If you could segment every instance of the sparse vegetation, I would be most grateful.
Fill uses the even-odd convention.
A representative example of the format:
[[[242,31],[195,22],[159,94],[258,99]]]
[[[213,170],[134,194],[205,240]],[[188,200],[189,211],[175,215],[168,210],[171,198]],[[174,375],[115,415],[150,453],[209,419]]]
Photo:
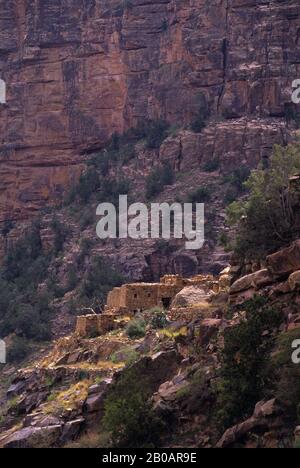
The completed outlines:
[[[115,287],[121,286],[125,281],[122,275],[109,265],[107,261],[103,257],[99,257],[94,259],[90,267],[87,271],[84,278],[80,293],[80,298],[82,303],[90,304],[92,300],[96,295],[99,301],[105,302],[106,298],[108,292]]]
[[[211,173],[217,171],[220,167],[220,161],[218,158],[214,158],[209,160],[203,165],[203,170],[206,172]]]
[[[175,177],[173,169],[169,163],[165,163],[152,171],[146,179],[146,195],[147,201],[154,197],[160,194],[167,185],[173,185]]]
[[[63,247],[69,233],[69,231],[67,227],[62,223],[60,221],[56,216],[54,216],[51,223],[51,229],[53,230],[54,234],[54,252],[56,255],[60,253],[63,249]]]
[[[125,363],[125,365],[129,366],[136,362],[139,358],[140,356],[138,352],[137,352],[133,349],[129,347],[120,350],[112,355],[110,359],[114,364]]]
[[[27,340],[23,338],[16,336],[15,336],[8,350],[7,357],[8,362],[13,363],[19,362],[23,360],[27,357],[31,350],[31,348]]]
[[[249,178],[251,173],[249,169],[245,166],[241,166],[240,168],[234,170],[233,173],[225,178],[225,182],[229,185],[225,194],[224,200],[227,205],[234,202],[236,200],[242,195],[247,192],[247,188],[245,183]]]
[[[197,95],[196,100],[196,105],[197,109],[196,114],[191,124],[191,128],[195,133],[199,133],[205,128],[206,124],[207,121],[210,115],[210,113],[207,101],[205,96],[202,92]]]
[[[270,308],[265,298],[258,296],[244,304],[246,315],[240,324],[225,331],[224,335],[225,343],[223,354],[220,380],[217,389],[218,407],[217,422],[219,426],[223,430],[238,422],[247,418],[252,414],[255,404],[264,397],[265,392],[273,386],[274,375],[270,366],[270,353],[275,341],[278,330],[283,321],[283,316],[280,311]],[[263,335],[266,330],[274,331],[274,333]]]
[[[128,325],[126,329],[126,334],[127,334],[129,338],[133,339],[140,338],[144,337],[146,332],[146,322],[142,319],[135,319],[137,320],[132,320]]]
[[[233,247],[237,256],[242,259],[262,259],[268,254],[288,244],[300,234],[297,225],[298,216],[296,206],[293,209],[293,200],[289,189],[289,177],[300,172],[300,150],[298,144],[285,147],[276,147],[267,168],[262,167],[252,173],[246,184],[249,194],[245,200],[232,203],[229,207],[227,219],[230,225],[237,225],[237,235]]]
[[[168,130],[169,126],[167,122],[163,120],[157,120],[155,121],[149,121],[146,139],[146,144],[147,148],[152,149],[158,149],[161,145],[168,135]]]
[[[105,405],[105,414],[102,422],[105,429],[111,434],[112,446],[117,447],[149,448],[159,446],[160,437],[165,427],[163,421],[153,412],[151,404],[148,400],[151,394],[150,386],[145,381],[141,386],[132,369],[129,369],[119,380],[114,391],[106,400]]]
[[[152,328],[157,329],[161,329],[165,328],[168,324],[168,322],[166,314],[164,310],[157,307],[158,308],[154,308],[149,311],[149,314],[151,314],[151,320],[150,324]]]
[[[64,448],[69,449],[92,449],[105,448],[109,447],[109,434],[102,432],[93,431],[89,431],[89,432],[82,435],[75,441],[69,443],[64,446]]]
[[[191,203],[203,203],[207,202],[211,200],[211,191],[208,187],[204,186],[205,187],[201,187],[196,190],[192,192],[188,195],[188,202]]]
[[[22,339],[47,340],[50,338],[50,331],[49,326],[52,310],[50,306],[51,296],[47,291],[37,293],[36,290],[40,282],[46,278],[48,266],[50,261],[50,256],[43,256],[40,232],[40,225],[39,221],[35,221],[25,234],[10,248],[6,257],[4,263],[0,276],[0,286],[1,296],[0,303],[1,307],[0,314],[0,336],[4,337],[15,332],[20,340],[16,341],[15,345],[12,350],[10,356],[14,358],[19,354],[22,355],[22,347],[25,355],[25,346],[20,344]]]
[[[275,394],[278,399],[285,402],[287,414],[291,420],[296,425],[300,423],[300,372],[299,365],[295,365],[292,361],[291,356],[292,344],[294,341],[299,339],[299,329],[295,329],[283,333],[278,337],[276,345],[276,353],[273,354],[272,361],[274,368],[274,381],[276,381],[275,390]]]

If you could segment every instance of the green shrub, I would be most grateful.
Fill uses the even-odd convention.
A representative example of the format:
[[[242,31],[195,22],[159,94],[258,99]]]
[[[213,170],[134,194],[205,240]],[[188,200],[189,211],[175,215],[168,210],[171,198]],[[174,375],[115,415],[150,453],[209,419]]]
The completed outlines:
[[[197,97],[196,98],[196,103],[197,109],[195,117],[192,122],[191,125],[191,129],[196,133],[200,133],[206,125],[207,119],[208,119],[210,114],[207,101],[205,96],[203,93],[199,93]]]
[[[1,234],[3,237],[7,237],[10,232],[14,227],[14,223],[13,222],[9,220],[5,220],[3,226],[1,230]]]
[[[125,195],[129,194],[131,188],[130,181],[122,178],[118,180],[114,179],[107,178],[106,180],[102,179],[100,189],[99,189],[97,197],[100,202],[108,202],[117,205],[119,202],[119,195]]]
[[[19,362],[23,360],[27,357],[31,350],[30,345],[29,345],[27,340],[23,338],[17,337],[15,337],[12,343],[8,349],[7,358],[8,363],[12,363]]]
[[[288,244],[300,235],[297,228],[298,206],[293,206],[292,196],[288,189],[290,176],[300,172],[300,147],[298,143],[284,148],[276,146],[267,168],[260,167],[257,171],[253,171],[245,186],[249,189],[249,194],[245,200],[232,203],[227,210],[227,220],[230,226],[236,226],[237,231],[236,240],[234,246],[235,254],[242,259],[258,260]]]
[[[196,190],[188,195],[188,202],[191,203],[203,203],[207,202],[211,200],[211,192],[209,188],[207,187],[201,187]]]
[[[121,160],[123,164],[126,164],[135,159],[136,155],[135,148],[133,144],[128,144],[123,147],[121,151]]]
[[[294,444],[294,449],[300,449],[300,438],[298,437],[297,437]]]
[[[116,364],[123,362],[128,366],[129,366],[136,362],[139,358],[140,354],[133,349],[129,347],[128,348],[124,348],[114,353],[111,357],[111,361]]]
[[[293,123],[295,124],[296,128],[299,128],[300,126],[300,114],[297,105],[291,102],[285,104],[285,109],[284,111],[286,120],[288,124]]]
[[[248,179],[251,173],[251,172],[247,166],[242,165],[241,167],[234,170],[230,176],[225,177],[224,182],[228,184],[227,190],[225,195],[224,200],[227,205],[232,203],[239,198],[242,194],[246,193],[246,185],[245,183]]]
[[[149,448],[159,446],[161,435],[166,428],[163,422],[153,411],[151,405],[148,400],[150,396],[148,388],[147,382],[140,382],[132,369],[129,369],[119,380],[114,391],[105,401],[105,414],[102,422],[104,429],[111,433],[113,447],[140,448]]]
[[[166,185],[172,185],[174,182],[174,178],[175,178],[173,169],[169,163],[166,163],[161,166],[153,170],[150,174],[146,179],[146,197],[148,200],[160,194],[164,189]]]
[[[48,303],[45,306],[43,301],[39,304],[37,299],[35,303],[25,302],[26,296],[15,298],[15,302],[10,307],[0,323],[0,336],[6,336],[16,330],[20,336],[29,339],[33,339],[39,341],[46,341],[51,338],[50,327],[50,319],[52,316],[52,311]],[[30,292],[27,297],[33,294]],[[24,302],[21,302],[23,298]]]
[[[96,224],[96,218],[95,213],[96,211],[94,206],[92,205],[87,205],[80,213],[79,225],[81,230],[83,230],[90,226],[92,226],[95,222]]]
[[[81,175],[77,189],[78,193],[79,196],[82,201],[82,202],[87,203],[90,199],[92,194],[96,192],[100,185],[99,175],[95,169],[93,168],[88,168],[88,169],[85,173]]]
[[[67,275],[67,288],[66,286],[67,291],[72,291],[75,289],[79,282],[79,280],[77,272],[74,266],[72,264]]]
[[[219,236],[219,244],[225,248],[227,248],[229,245],[229,236],[227,232],[223,231],[222,231]]]
[[[93,241],[92,239],[87,238],[83,238],[80,243],[80,251],[76,260],[78,267],[81,267],[83,264],[85,259],[90,252],[94,242]]]
[[[129,338],[133,339],[140,338],[144,337],[146,332],[146,324],[144,320],[140,319],[141,320],[132,320],[128,325],[126,329],[126,334],[127,334]]]
[[[220,160],[217,158],[213,158],[215,159],[211,159],[204,164],[203,169],[204,171],[209,173],[217,171],[220,167]]]
[[[65,224],[61,223],[59,219],[55,216],[54,216],[51,222],[51,229],[53,230],[54,234],[54,252],[55,254],[59,254],[63,249],[63,247],[69,233],[69,231]]]
[[[36,220],[20,239],[10,248],[4,261],[3,269],[0,273],[0,336],[4,337],[16,331],[20,337],[24,338],[44,341],[50,338],[50,320],[52,316],[52,309],[50,305],[52,298],[50,294],[44,293],[37,293],[38,285],[46,279],[51,256],[44,256],[42,250],[42,246],[40,234],[40,222]]]
[[[169,126],[167,122],[163,120],[157,120],[155,121],[149,121],[146,139],[146,145],[148,149],[156,149],[160,148],[161,145],[168,135],[168,130]]]
[[[105,303],[108,292],[112,290],[114,287],[118,287],[124,284],[125,280],[122,275],[109,265],[109,264],[104,258],[100,257],[95,259],[94,259],[92,263],[85,276],[81,290],[81,294],[80,292],[82,298],[86,297],[90,300],[96,297],[101,301]]]
[[[165,32],[167,31],[169,26],[168,22],[169,21],[165,18],[162,23],[162,31]]]
[[[167,317],[165,311],[162,309],[158,308],[154,308],[149,311],[152,316],[151,321],[151,327],[155,329],[162,329],[166,327],[167,327],[168,323]]]
[[[24,272],[30,268],[33,262],[37,260],[42,254],[42,244],[40,232],[41,228],[39,221],[35,221],[28,230],[9,250],[4,261],[4,278],[9,281],[11,280],[15,280],[24,274]],[[28,283],[28,276],[27,281]]]
[[[229,187],[226,191],[224,198],[224,201],[226,205],[230,205],[231,204],[239,198],[240,193],[237,189],[236,187]]]
[[[257,297],[244,304],[246,318],[237,326],[227,329],[224,334],[225,344],[222,359],[221,377],[217,389],[219,410],[217,416],[218,425],[223,430],[250,416],[254,409],[255,404],[264,397],[264,393],[273,383],[274,375],[270,367],[270,353],[274,344],[273,329],[277,330],[283,321],[283,314],[269,307],[266,298]],[[269,335],[264,337],[263,333],[266,329],[270,331]]]

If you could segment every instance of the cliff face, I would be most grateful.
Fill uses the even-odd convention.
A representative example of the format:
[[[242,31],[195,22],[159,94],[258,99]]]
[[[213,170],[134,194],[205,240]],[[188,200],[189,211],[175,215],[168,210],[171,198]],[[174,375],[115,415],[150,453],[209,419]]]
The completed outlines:
[[[0,107],[0,219],[24,219],[37,209],[60,197],[65,187],[77,178],[83,166],[85,153],[101,146],[113,132],[122,132],[136,123],[139,118],[165,118],[173,124],[188,124],[197,110],[197,94],[202,90],[213,114],[211,122],[201,137],[199,153],[207,158],[219,156],[226,165],[237,165],[244,160],[253,165],[262,157],[268,156],[274,142],[284,143],[288,137],[284,118],[286,106],[291,100],[291,82],[300,76],[300,7],[297,1],[228,0],[44,0],[0,0],[0,77],[7,82],[7,104]]]

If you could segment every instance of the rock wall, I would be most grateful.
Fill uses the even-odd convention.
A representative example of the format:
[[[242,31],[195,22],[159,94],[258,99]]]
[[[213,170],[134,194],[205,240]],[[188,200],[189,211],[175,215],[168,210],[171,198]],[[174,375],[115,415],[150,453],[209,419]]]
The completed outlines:
[[[173,124],[188,124],[197,110],[197,95],[200,90],[204,93],[212,111],[212,122],[201,142],[201,147],[210,154],[216,150],[223,160],[238,163],[237,157],[255,163],[258,155],[269,155],[274,140],[283,143],[288,139],[284,122],[285,111],[290,102],[292,80],[300,77],[300,7],[297,1],[232,0],[35,0],[0,0],[0,76],[7,84],[7,104],[0,105],[0,219],[25,219],[38,209],[61,197],[62,192],[81,173],[85,153],[101,146],[114,131],[121,132],[143,117],[164,117]],[[227,121],[216,127],[216,121]]]

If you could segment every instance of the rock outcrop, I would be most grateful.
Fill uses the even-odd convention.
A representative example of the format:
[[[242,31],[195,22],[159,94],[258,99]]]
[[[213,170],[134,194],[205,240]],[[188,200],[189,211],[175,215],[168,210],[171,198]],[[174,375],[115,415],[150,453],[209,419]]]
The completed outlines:
[[[81,336],[79,332],[58,340],[50,351],[31,367],[19,371],[7,391],[5,422],[0,428],[0,447],[14,448],[37,447],[64,447],[84,435],[99,429],[106,411],[107,398],[116,394],[125,385],[130,393],[130,382],[147,387],[147,394],[155,415],[170,423],[169,430],[164,441],[169,446],[210,447],[277,447],[284,443],[290,447],[298,436],[296,419],[293,415],[293,408],[288,398],[282,398],[281,393],[270,391],[270,400],[258,401],[262,398],[260,394],[249,410],[232,420],[235,425],[227,429],[223,435],[216,429],[213,415],[218,403],[216,390],[221,382],[225,333],[247,320],[247,313],[239,307],[228,307],[229,277],[233,278],[234,269],[227,268],[218,280],[209,276],[190,279],[191,283],[201,280],[201,286],[194,284],[183,288],[173,301],[180,307],[166,311],[165,320],[159,323],[154,319],[157,312],[149,310],[141,311],[135,318],[135,322],[142,319],[146,325],[144,337],[129,339],[124,323],[120,320],[112,332],[102,330],[101,337],[97,328],[91,327],[91,336]],[[232,284],[231,297],[240,298],[244,291],[263,295],[269,300],[270,328],[266,325],[262,337],[272,342],[270,362],[285,355],[288,332],[292,331],[291,340],[298,334],[300,320],[299,316],[298,271],[292,273],[284,283],[264,269],[243,278]],[[275,328],[270,317],[278,307],[283,311],[281,321]],[[98,316],[85,316],[93,322]],[[233,359],[237,363],[240,358],[238,352]],[[294,285],[293,291],[282,284]],[[166,277],[165,281],[171,281],[173,277]],[[291,360],[288,356],[288,371]]]
[[[192,139],[183,133],[178,142],[169,141],[162,150],[163,157],[177,158],[178,168],[184,170],[207,160],[219,158],[223,166],[229,169],[243,162],[251,166],[269,155],[274,143],[284,143],[288,137],[284,116],[291,101],[291,82],[299,76],[299,49],[298,45],[299,7],[295,0],[284,2],[271,1],[267,6],[264,1],[251,0],[247,2],[206,0],[191,3],[180,0],[149,1],[133,0],[128,3],[117,0],[72,0],[66,3],[56,0],[40,0],[28,3],[24,0],[0,1],[0,76],[7,84],[7,104],[0,104],[0,219],[26,219],[38,209],[60,198],[65,188],[76,180],[83,167],[85,154],[103,146],[112,132],[122,132],[142,118],[164,118],[172,124],[189,124],[198,111],[197,94],[203,92],[211,112],[211,121],[205,131]],[[181,146],[190,157],[181,163]]]
[[[288,247],[277,252],[267,257],[267,265],[270,272],[274,275],[278,277],[285,277],[294,272],[300,269],[300,240],[297,240]]]
[[[272,428],[277,427],[280,422],[276,421],[276,417],[281,414],[282,414],[283,410],[275,399],[267,401],[262,401],[257,403],[253,416],[245,421],[227,430],[217,444],[217,448],[227,448],[239,442],[244,438],[245,439],[250,436],[252,432],[259,431],[264,432],[271,431]]]

